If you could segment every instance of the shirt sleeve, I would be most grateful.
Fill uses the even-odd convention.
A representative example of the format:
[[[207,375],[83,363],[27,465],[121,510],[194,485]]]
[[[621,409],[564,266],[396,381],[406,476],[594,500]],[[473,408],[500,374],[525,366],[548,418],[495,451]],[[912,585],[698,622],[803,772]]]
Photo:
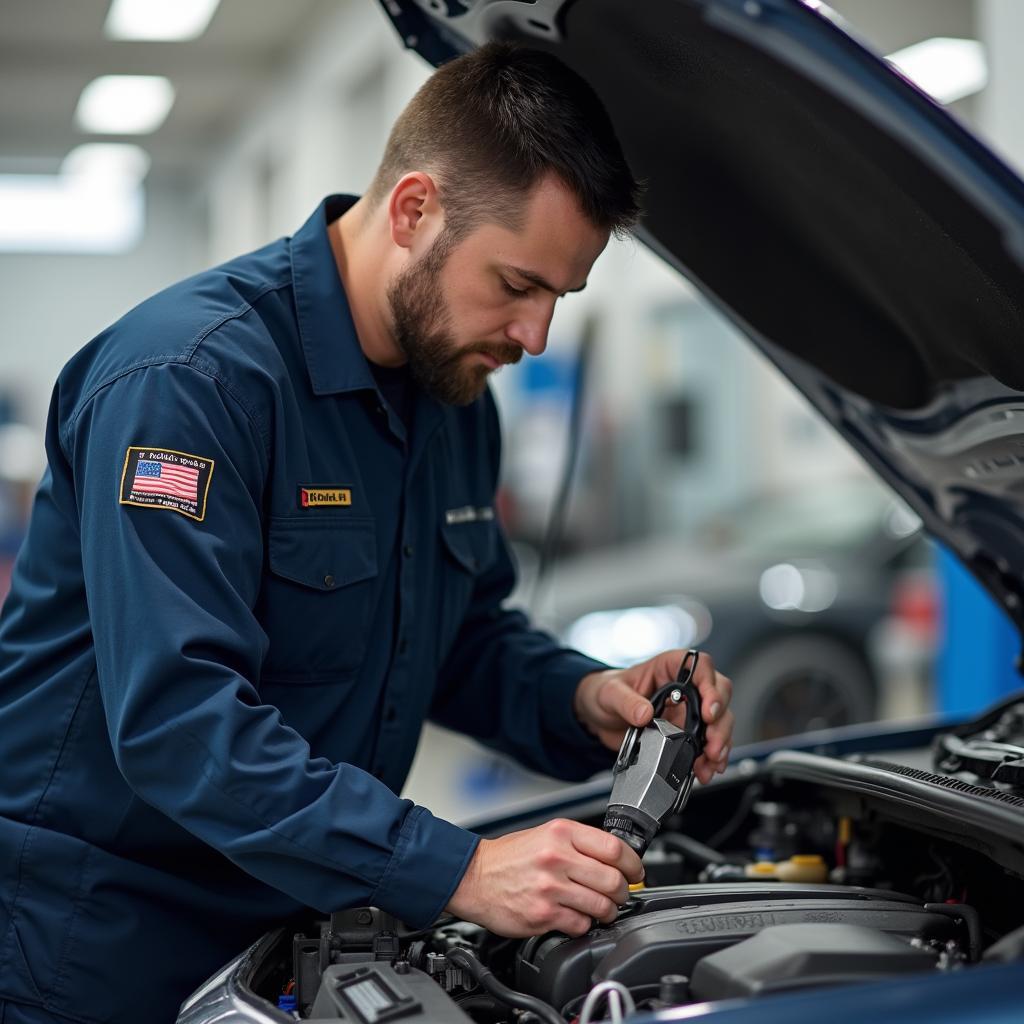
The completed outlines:
[[[259,695],[258,682],[268,640],[253,612],[261,581],[264,558],[261,512],[269,449],[259,420],[225,384],[190,364],[172,363],[134,369],[98,391],[69,423],[62,438],[78,494],[83,569],[95,646],[99,686],[115,760],[128,783],[139,796],[256,877],[309,906],[325,911],[374,904],[416,927],[428,924],[446,905],[476,848],[477,837],[398,797],[374,777],[356,767],[312,756],[307,742]],[[191,502],[193,477],[179,470],[159,477],[146,455],[173,452],[212,466],[198,474],[196,500]],[[173,487],[184,488],[185,500],[175,497]],[[147,445],[142,457],[131,449]]]
[[[567,781],[580,781],[612,766],[613,753],[581,725],[573,710],[574,693],[583,676],[609,667],[557,643],[549,634],[532,626],[524,613],[503,607],[517,580],[515,569],[501,526],[496,523],[498,556],[493,564],[477,576],[470,606],[449,655],[441,669],[431,715],[435,722],[473,737],[493,748],[509,754],[529,768]],[[500,431],[493,402],[488,396],[488,422],[494,485],[496,481],[500,456]]]

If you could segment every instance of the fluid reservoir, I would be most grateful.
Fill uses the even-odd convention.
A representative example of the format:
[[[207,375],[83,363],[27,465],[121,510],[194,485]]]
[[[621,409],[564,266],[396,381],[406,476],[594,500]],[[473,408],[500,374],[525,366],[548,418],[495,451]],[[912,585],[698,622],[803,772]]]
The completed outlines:
[[[746,877],[753,879],[774,878],[781,881],[791,882],[822,883],[827,881],[827,867],[822,857],[818,855],[795,855],[787,860],[779,862],[760,861],[747,865],[745,869]]]

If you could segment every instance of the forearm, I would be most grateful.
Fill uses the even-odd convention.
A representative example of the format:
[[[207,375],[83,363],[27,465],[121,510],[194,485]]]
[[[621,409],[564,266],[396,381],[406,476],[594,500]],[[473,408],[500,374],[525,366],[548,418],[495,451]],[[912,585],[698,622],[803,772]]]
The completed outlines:
[[[577,781],[610,767],[610,753],[581,724],[574,710],[574,698],[581,679],[605,667],[577,652],[563,648],[546,633],[532,628],[520,612],[501,610],[484,617],[475,617],[467,622],[441,674],[432,716],[438,723],[471,736],[492,747],[511,755],[529,768],[562,779]]]

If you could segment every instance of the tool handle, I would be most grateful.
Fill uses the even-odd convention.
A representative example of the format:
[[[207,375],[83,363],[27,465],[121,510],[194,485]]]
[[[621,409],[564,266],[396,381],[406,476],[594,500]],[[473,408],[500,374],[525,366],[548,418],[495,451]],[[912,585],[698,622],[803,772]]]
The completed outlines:
[[[697,758],[703,753],[705,742],[705,725],[703,721],[701,698],[693,679],[700,657],[700,651],[691,648],[682,658],[676,680],[661,687],[654,693],[651,699],[654,709],[654,718],[663,717],[664,708],[676,691],[680,692],[680,699],[672,703],[685,702],[685,719],[682,727],[692,738]]]

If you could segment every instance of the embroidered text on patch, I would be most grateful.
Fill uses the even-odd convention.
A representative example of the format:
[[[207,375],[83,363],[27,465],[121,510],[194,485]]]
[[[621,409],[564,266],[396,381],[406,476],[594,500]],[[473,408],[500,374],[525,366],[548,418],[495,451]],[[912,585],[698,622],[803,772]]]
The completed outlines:
[[[119,504],[170,509],[200,521],[205,517],[207,496],[214,466],[214,460],[170,449],[132,446],[127,449],[121,481]]]
[[[352,502],[351,488],[331,486],[311,486],[299,486],[298,501],[301,508],[332,506],[350,506]]]
[[[449,525],[473,522],[486,522],[493,521],[495,517],[493,506],[478,507],[470,506],[464,506],[445,511],[445,522]]]

